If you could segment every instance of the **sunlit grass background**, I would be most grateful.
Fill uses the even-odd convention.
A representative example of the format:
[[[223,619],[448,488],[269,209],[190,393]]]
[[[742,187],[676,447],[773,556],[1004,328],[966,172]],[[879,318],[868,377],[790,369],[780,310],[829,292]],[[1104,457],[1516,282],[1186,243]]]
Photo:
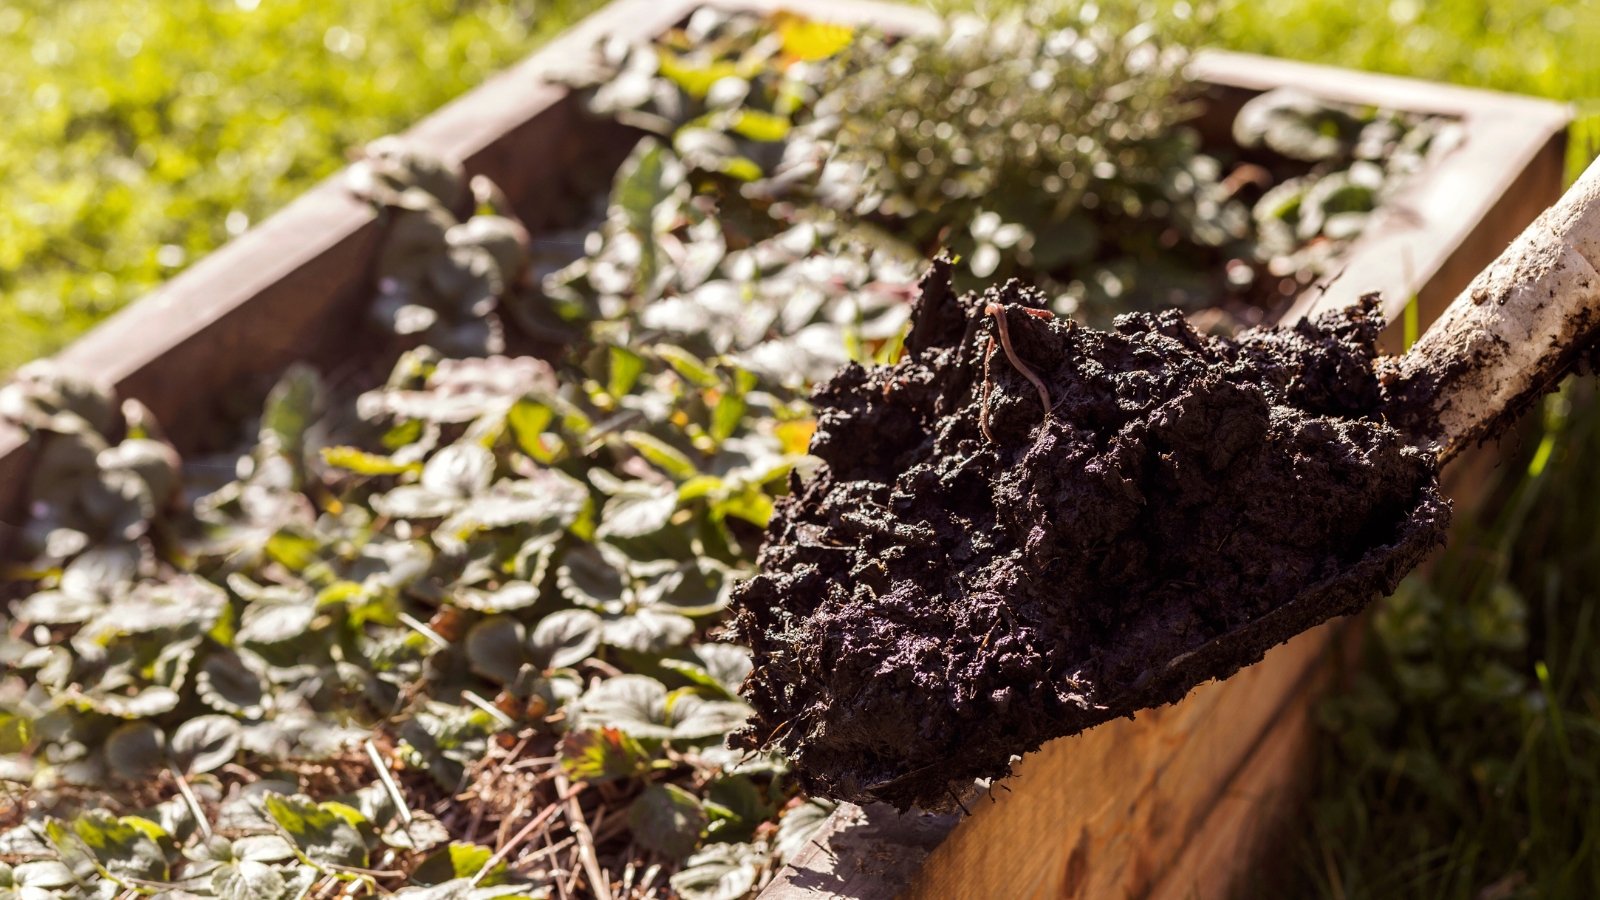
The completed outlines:
[[[581,0],[11,0],[0,9],[0,371],[55,349],[342,166],[347,149],[404,126],[522,55],[600,3]],[[1323,709],[1327,751],[1303,832],[1285,836],[1294,868],[1288,896],[1469,898],[1592,896],[1600,892],[1600,416],[1592,383],[1574,383],[1546,406],[1544,424],[1497,472],[1496,502],[1428,578],[1414,578],[1378,615],[1352,690]],[[1572,100],[1580,115],[1569,160],[1572,175],[1600,150],[1600,0],[1544,3],[1472,0],[1230,0],[1218,8],[1207,34],[1219,46]],[[942,9],[973,8],[966,0],[940,0]]]

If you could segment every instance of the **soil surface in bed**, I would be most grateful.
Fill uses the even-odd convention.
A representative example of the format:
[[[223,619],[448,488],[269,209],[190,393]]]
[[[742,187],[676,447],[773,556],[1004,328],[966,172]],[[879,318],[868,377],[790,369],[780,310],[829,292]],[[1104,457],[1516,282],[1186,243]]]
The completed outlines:
[[[762,573],[739,589],[733,631],[754,649],[756,667],[743,688],[756,713],[735,744],[785,749],[807,791],[829,797],[931,807],[949,805],[955,786],[1008,773],[1014,758],[1051,739],[1181,697],[1202,681],[1227,676],[1306,628],[1357,608],[1395,585],[1443,536],[1449,513],[1432,462],[1383,421],[1375,341],[1382,324],[1373,302],[1283,329],[1256,329],[1229,340],[1203,336],[1176,313],[1124,315],[1112,331],[1095,330],[1042,312],[1045,298],[1018,284],[957,298],[942,262],[927,276],[901,363],[873,369],[852,365],[818,390],[814,452],[825,464],[778,506],[760,560]]]

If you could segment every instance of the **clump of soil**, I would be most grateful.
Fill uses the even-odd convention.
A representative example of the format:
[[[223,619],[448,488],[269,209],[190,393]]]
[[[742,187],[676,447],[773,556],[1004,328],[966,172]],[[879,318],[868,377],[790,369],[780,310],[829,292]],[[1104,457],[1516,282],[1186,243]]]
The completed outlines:
[[[958,299],[948,286],[948,265],[938,264],[926,279],[903,361],[889,368],[848,367],[817,392],[818,428],[812,450],[826,465],[778,506],[760,560],[762,573],[739,590],[734,632],[755,650],[756,667],[743,688],[756,716],[733,740],[745,748],[776,744],[790,755],[804,788],[818,795],[931,807],[946,805],[954,785],[1008,773],[1013,759],[1048,740],[1182,697],[1193,686],[1255,662],[1272,646],[1388,591],[1443,537],[1448,515],[1433,462],[1383,421],[1374,361],[1381,318],[1372,302],[1289,328],[1252,330],[1233,340],[1201,336],[1177,312],[1126,315],[1107,333],[1040,313],[1045,298],[1017,283]]]

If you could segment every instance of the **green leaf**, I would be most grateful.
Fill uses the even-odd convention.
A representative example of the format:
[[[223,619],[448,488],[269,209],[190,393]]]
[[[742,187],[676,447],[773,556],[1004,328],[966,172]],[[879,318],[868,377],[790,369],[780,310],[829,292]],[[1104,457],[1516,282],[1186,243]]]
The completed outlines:
[[[144,780],[160,770],[165,762],[165,735],[158,727],[146,721],[134,721],[121,725],[107,736],[103,749],[108,765],[120,777],[127,780]]]
[[[572,609],[554,612],[540,620],[529,637],[528,644],[537,665],[544,670],[572,666],[591,656],[599,646],[602,624],[600,617],[590,610]]]
[[[680,347],[668,344],[658,344],[651,349],[660,358],[666,361],[681,377],[700,388],[712,388],[721,386],[721,381],[713,370],[697,357]]]
[[[435,852],[422,862],[412,873],[411,880],[420,885],[437,885],[455,879],[473,879],[493,857],[493,849],[481,845],[465,842],[452,842],[447,846]],[[500,861],[477,882],[486,886],[502,884],[506,881],[507,866]]]
[[[741,702],[707,700],[692,688],[682,688],[669,693],[665,706],[665,719],[675,739],[691,741],[722,737],[743,726],[750,713],[750,708]]]
[[[314,863],[344,866],[367,867],[368,857],[366,844],[358,828],[343,816],[331,809],[329,804],[318,804],[303,795],[288,796],[269,792],[263,797],[263,805],[268,813],[302,855]]]
[[[527,660],[524,651],[524,632],[522,624],[507,616],[492,616],[477,623],[467,632],[466,645],[469,664],[474,672],[498,684],[508,684],[516,680],[517,674]]]
[[[460,588],[452,599],[454,604],[464,609],[486,612],[508,612],[527,608],[536,604],[540,597],[540,590],[531,583],[517,581],[506,583],[494,590],[484,590],[473,588]]]
[[[299,453],[306,432],[315,418],[322,399],[321,377],[308,364],[296,363],[284,373],[267,397],[261,419],[262,441],[279,453]]]
[[[211,882],[212,891],[218,900],[279,900],[286,892],[288,884],[276,868],[263,862],[251,860],[240,860],[234,863],[220,867],[212,877]]]
[[[401,485],[386,493],[372,497],[371,504],[374,511],[386,517],[400,519],[418,519],[441,518],[449,515],[459,507],[462,498],[436,493],[420,485]]]
[[[635,738],[619,727],[602,726],[569,732],[561,741],[562,766],[573,779],[595,782],[638,776],[646,769],[649,759],[648,754]]]
[[[766,862],[766,854],[758,847],[748,844],[713,844],[689,857],[680,871],[671,876],[670,885],[685,900],[741,900],[752,892]]]
[[[725,77],[737,77],[739,73],[738,67],[731,61],[717,60],[705,65],[699,65],[666,49],[661,47],[659,64],[661,74],[676,85],[692,98],[703,99],[715,83]]]
[[[776,840],[776,849],[780,859],[786,861],[793,858],[820,830],[837,805],[827,801],[816,799],[808,799],[784,814],[779,822]]]
[[[773,142],[780,141],[787,137],[793,125],[788,118],[754,109],[742,109],[737,112],[731,130],[742,136],[758,142]]]
[[[649,608],[641,608],[630,612],[625,611],[608,614],[603,618],[602,643],[616,648],[647,654],[661,654],[688,640],[696,630],[692,620],[680,614]]]
[[[303,572],[317,560],[320,544],[314,536],[296,528],[283,528],[275,532],[267,540],[265,549],[270,558],[293,572]]]
[[[457,443],[441,449],[430,458],[423,468],[419,486],[438,496],[462,498],[470,497],[486,489],[493,479],[496,464],[493,454],[479,443]]]
[[[645,368],[645,359],[638,354],[624,347],[614,345],[609,348],[609,368],[607,391],[612,398],[621,398],[630,392]]]
[[[719,444],[735,434],[743,420],[747,404],[745,397],[742,393],[726,392],[719,397],[712,411],[711,436]]]
[[[207,715],[188,720],[178,727],[170,740],[169,750],[174,760],[185,773],[192,774],[210,772],[231,761],[241,749],[242,731],[239,722],[230,716],[218,715]]]
[[[382,841],[389,846],[415,852],[426,852],[449,840],[449,832],[445,825],[428,812],[418,810],[412,812],[409,823],[396,821],[395,826],[382,834]]]
[[[694,616],[708,615],[726,608],[731,596],[732,580],[722,566],[709,559],[693,559],[678,566],[641,591],[641,595],[645,602],[666,608],[683,615]]]
[[[628,589],[624,573],[601,553],[596,545],[582,544],[567,550],[556,572],[558,587],[563,596],[574,604],[596,608],[623,598]]]
[[[707,815],[694,795],[675,784],[652,784],[629,806],[628,821],[633,838],[642,846],[674,860],[681,860],[694,850],[708,821]]]
[[[259,600],[249,603],[245,608],[241,616],[237,639],[240,643],[277,644],[303,635],[308,632],[318,613],[314,598],[307,597],[303,600]]]
[[[31,719],[13,711],[0,708],[0,755],[19,754],[24,752],[33,741],[35,733],[34,723]]]
[[[821,60],[835,55],[851,45],[855,38],[855,31],[847,26],[812,19],[802,15],[780,12],[776,17],[776,27],[784,54],[791,59],[803,61]]]
[[[646,676],[626,674],[599,682],[579,700],[579,728],[615,728],[637,739],[658,740],[670,738],[673,732],[666,719],[667,690],[660,682]]]
[[[666,527],[677,507],[676,488],[669,484],[654,485],[641,482],[629,482],[623,491],[610,498],[603,508],[597,536],[602,540],[610,537],[623,538],[634,538],[654,533]]]
[[[117,878],[132,878],[150,881],[165,881],[168,876],[168,862],[156,836],[163,832],[151,822],[131,817],[118,818],[103,810],[92,810],[76,818],[71,825],[71,833],[79,839],[100,866]],[[69,839],[64,829],[52,822],[49,827],[51,838],[59,846]]]
[[[514,404],[508,412],[507,421],[518,447],[530,457],[542,463],[552,462],[552,455],[547,449],[541,437],[554,419],[555,413],[548,405],[524,398]]]
[[[395,475],[421,471],[421,466],[414,462],[401,462],[392,457],[372,453],[348,446],[323,447],[320,452],[323,460],[327,465],[365,476]]]
[[[690,458],[678,449],[662,440],[642,431],[630,430],[622,434],[622,440],[645,458],[668,474],[679,480],[691,478],[698,474],[698,468]]]

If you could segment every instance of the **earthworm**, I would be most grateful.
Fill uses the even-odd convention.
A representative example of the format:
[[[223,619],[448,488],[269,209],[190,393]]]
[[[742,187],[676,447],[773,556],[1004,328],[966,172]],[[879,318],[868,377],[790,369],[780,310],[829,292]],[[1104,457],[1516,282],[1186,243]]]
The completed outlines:
[[[1001,345],[1006,355],[1016,369],[1027,378],[1038,391],[1046,418],[1048,418],[1053,407],[1048,390],[1036,373],[1017,356],[1010,340],[1005,307],[998,303],[989,303],[985,308],[985,312],[994,316],[996,321]],[[1051,316],[1047,310],[1026,310],[1032,316],[1042,312],[1044,317]]]

